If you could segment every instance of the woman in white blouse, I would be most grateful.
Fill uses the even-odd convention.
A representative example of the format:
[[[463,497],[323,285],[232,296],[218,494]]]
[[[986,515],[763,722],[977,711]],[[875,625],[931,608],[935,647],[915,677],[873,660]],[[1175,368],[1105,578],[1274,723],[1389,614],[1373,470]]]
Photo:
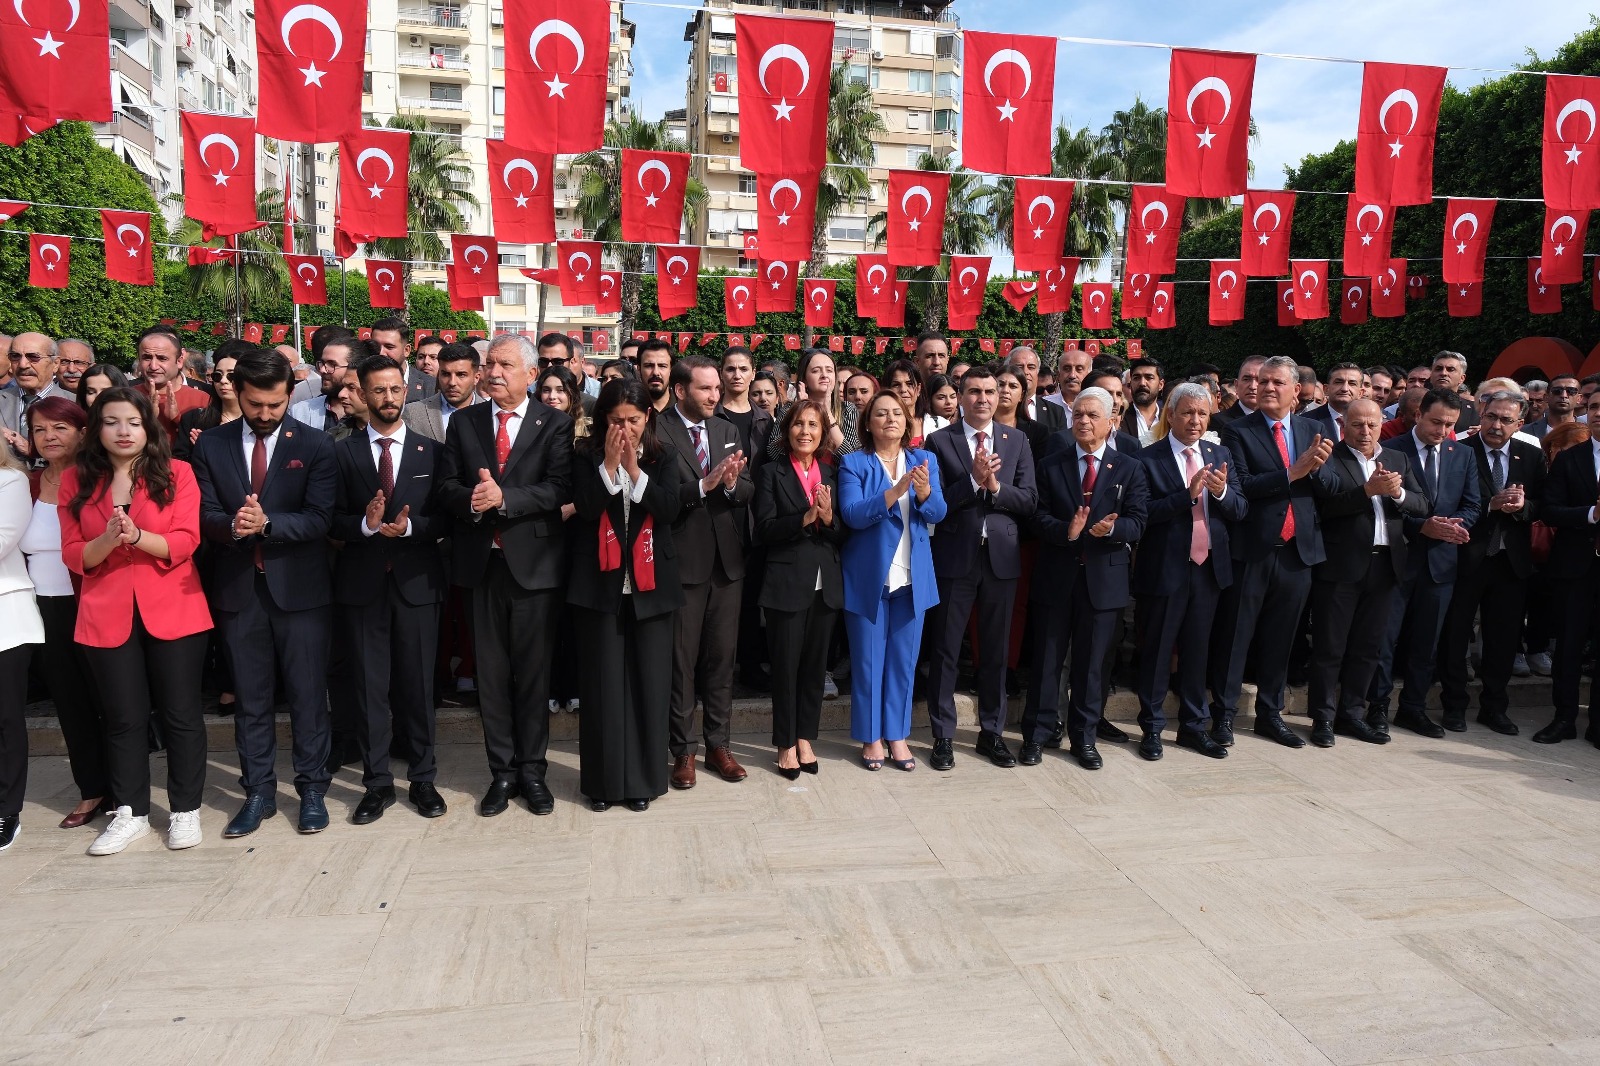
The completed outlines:
[[[44,643],[44,631],[20,542],[29,522],[32,506],[28,476],[9,448],[0,448],[0,852],[10,847],[18,834],[28,768],[28,746],[25,716],[29,662],[34,645]]]

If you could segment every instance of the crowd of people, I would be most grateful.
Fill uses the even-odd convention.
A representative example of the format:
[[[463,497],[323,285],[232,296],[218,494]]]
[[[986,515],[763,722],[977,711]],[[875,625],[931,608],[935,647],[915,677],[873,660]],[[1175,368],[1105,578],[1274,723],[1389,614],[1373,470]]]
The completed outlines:
[[[1308,740],[1283,720],[1288,685],[1306,681],[1311,745],[1390,742],[1392,727],[1435,738],[1467,729],[1470,675],[1479,681],[1477,723],[1511,736],[1510,678],[1549,675],[1554,716],[1531,740],[1573,740],[1600,575],[1600,379],[1488,380],[1468,394],[1466,358],[1448,350],[1412,369],[1339,363],[1321,375],[1284,357],[1247,357],[1231,380],[1209,365],[1169,382],[1161,363],[1064,351],[1053,368],[1025,346],[996,363],[964,364],[931,332],[876,376],[812,348],[792,367],[731,346],[717,362],[648,338],[599,364],[563,334],[444,344],[385,318],[364,337],[337,325],[315,331],[309,356],[231,339],[206,356],[167,327],[142,332],[131,378],[80,342],[30,333],[0,338],[0,651],[0,851],[16,839],[26,786],[30,661],[53,701],[81,801],[61,823],[75,829],[110,815],[88,853],[114,855],[151,832],[151,750],[165,749],[169,849],[197,846],[208,750],[201,687],[209,676],[234,726],[242,799],[223,835],[246,837],[277,812],[277,707],[287,707],[298,831],[323,832],[332,777],[359,764],[363,794],[350,820],[368,825],[397,802],[395,763],[404,763],[408,802],[425,818],[445,816],[434,749],[439,698],[479,706],[488,772],[478,814],[496,817],[520,798],[536,816],[554,811],[547,759],[552,714],[579,714],[580,790],[596,812],[621,804],[637,812],[706,771],[734,783],[748,776],[730,747],[735,679],[771,694],[773,769],[790,780],[818,772],[821,713],[848,661],[851,732],[866,770],[914,771],[912,701],[926,699],[933,771],[955,767],[956,690],[970,683],[980,719],[975,753],[1002,767],[1033,766],[1061,746],[1086,771],[1103,766],[1097,743],[1134,740],[1104,716],[1121,649],[1133,637],[1139,756],[1162,758],[1170,695],[1178,746],[1225,759],[1245,685],[1254,682],[1253,732],[1296,749]],[[1016,751],[1008,737],[1008,698],[1025,691]],[[1433,684],[1441,686],[1441,719],[1426,709]],[[1592,705],[1586,738],[1600,746]]]

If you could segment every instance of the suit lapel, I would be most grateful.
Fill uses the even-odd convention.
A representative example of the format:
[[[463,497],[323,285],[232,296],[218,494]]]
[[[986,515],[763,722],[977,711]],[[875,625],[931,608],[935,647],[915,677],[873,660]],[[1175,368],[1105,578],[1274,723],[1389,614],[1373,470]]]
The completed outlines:
[[[698,480],[704,476],[699,469],[698,459],[687,429],[674,404],[658,416],[658,431],[662,431],[669,439],[678,455],[686,474]]]
[[[273,449],[267,472],[263,482],[261,497],[263,498],[270,489],[277,473],[282,470],[290,458],[289,453],[297,449],[301,430],[285,424],[280,432],[278,442]],[[247,477],[246,482],[248,487],[249,482]]]
[[[530,399],[526,412],[520,425],[505,466],[505,471],[510,471],[531,450],[533,440],[544,433],[550,410],[543,405]]]
[[[221,435],[220,439],[229,457],[230,464],[236,473],[244,494],[250,494],[250,479],[243,452],[244,438],[243,434],[248,428],[248,424],[241,418],[236,424],[235,433]],[[233,438],[230,442],[228,436]]]
[[[1279,469],[1287,469],[1287,465],[1282,463],[1282,459],[1278,451],[1276,440],[1271,424],[1263,414],[1260,420],[1253,423],[1250,428],[1264,445],[1266,452],[1272,459],[1280,464]]]
[[[375,494],[380,487],[373,453],[365,431],[355,434],[342,441],[340,446],[348,448],[362,482],[371,494]],[[395,482],[399,483],[398,471]]]

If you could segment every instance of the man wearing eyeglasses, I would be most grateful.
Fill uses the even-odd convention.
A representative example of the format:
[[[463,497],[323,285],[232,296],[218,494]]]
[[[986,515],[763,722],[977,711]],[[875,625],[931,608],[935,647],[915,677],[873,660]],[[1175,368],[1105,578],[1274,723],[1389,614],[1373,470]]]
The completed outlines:
[[[65,391],[56,385],[55,378],[59,360],[59,350],[56,341],[41,333],[27,331],[14,338],[12,346],[12,363],[16,381],[22,394],[24,409],[40,399],[53,395],[64,395]]]
[[[68,394],[75,394],[81,377],[95,361],[95,355],[91,345],[86,341],[79,339],[63,339],[58,344],[58,358],[55,383]]]
[[[319,377],[320,395],[292,404],[289,417],[329,433],[335,429],[346,412],[340,400],[340,393],[352,360],[350,342],[355,340],[354,332],[339,326],[325,326],[313,333],[312,346],[315,369]]]
[[[1553,429],[1560,425],[1578,422],[1577,410],[1580,384],[1576,374],[1557,374],[1550,380],[1545,396],[1545,413],[1541,418],[1524,426],[1522,431],[1542,440]]]
[[[143,377],[134,387],[150,398],[156,410],[158,420],[171,438],[176,436],[180,419],[186,411],[207,407],[211,399],[204,391],[187,386],[185,382],[181,340],[171,327],[156,325],[141,333],[136,343],[138,371]]]

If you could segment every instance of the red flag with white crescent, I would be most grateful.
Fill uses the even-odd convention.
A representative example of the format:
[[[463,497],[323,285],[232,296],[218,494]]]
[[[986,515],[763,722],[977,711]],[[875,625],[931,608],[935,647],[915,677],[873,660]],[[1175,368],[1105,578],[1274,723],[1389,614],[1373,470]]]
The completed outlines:
[[[1067,313],[1070,309],[1072,296],[1080,263],[1079,257],[1060,257],[1056,263],[1042,272],[1039,277],[1038,300],[1037,310],[1039,314]]]
[[[497,297],[500,291],[498,263],[498,240],[494,237],[455,233],[451,235],[452,259],[456,269],[457,285],[462,295],[471,298]]]
[[[879,328],[904,329],[909,282],[895,280],[887,291],[887,299],[881,305],[876,321]]]
[[[47,126],[61,120],[108,122],[112,117],[109,4],[102,2],[49,3],[44,0],[13,0],[12,4],[0,5],[0,100],[5,113],[16,117],[19,144],[27,132],[28,117],[36,117]]]
[[[1294,327],[1302,324],[1294,312],[1295,284],[1285,280],[1277,283],[1277,323],[1279,327]]]
[[[792,313],[795,308],[799,263],[779,260],[759,260],[755,284],[755,308],[757,312],[768,313],[776,312]]]
[[[805,324],[817,329],[831,329],[833,323],[836,282],[831,279],[808,278],[803,281]]]
[[[31,118],[17,114],[5,101],[0,100],[0,143],[12,147],[18,147],[29,138],[57,125],[55,119]]]
[[[662,319],[674,317],[695,307],[698,301],[698,277],[701,249],[696,245],[657,245],[656,250],[658,313]]]
[[[1108,283],[1093,282],[1082,285],[1081,306],[1083,328],[1095,330],[1109,329],[1112,325],[1112,286]]]
[[[740,159],[745,167],[759,174],[818,175],[824,166],[834,32],[832,20],[736,14],[735,21],[738,80]],[[762,253],[775,258],[792,258],[767,247],[764,231],[760,237]]]
[[[63,289],[68,286],[70,265],[70,237],[35,233],[30,235],[29,285],[36,288]]]
[[[1291,191],[1248,190],[1244,196],[1242,216],[1241,260],[1247,277],[1281,277],[1288,273],[1290,240],[1295,204],[1295,194]]]
[[[1368,321],[1370,290],[1373,282],[1366,278],[1343,278],[1342,283],[1342,293],[1340,307],[1340,322],[1345,325],[1357,325],[1364,324]]]
[[[220,248],[214,248],[201,245],[191,245],[187,251],[187,263],[191,266],[204,266],[222,262],[232,262],[238,255],[236,250],[224,247]]]
[[[1150,311],[1146,318],[1146,327],[1150,329],[1167,329],[1174,328],[1176,324],[1175,301],[1175,286],[1173,282],[1161,282],[1156,285],[1151,300]]]
[[[948,327],[952,330],[976,329],[978,318],[982,311],[991,258],[987,256],[952,255],[950,264],[947,291],[947,307]]]
[[[1210,266],[1210,277],[1208,315],[1211,325],[1225,325],[1244,319],[1245,289],[1242,262],[1238,260],[1212,260]]]
[[[1479,282],[1483,281],[1486,247],[1497,203],[1495,199],[1473,199],[1449,198],[1447,204],[1443,245],[1443,276],[1446,283]]]
[[[1015,180],[1012,241],[1015,269],[1044,272],[1058,263],[1065,248],[1075,185],[1071,180],[1020,177]]]
[[[488,140],[486,144],[492,216],[496,237],[509,243],[546,244],[556,240],[554,204],[554,155],[516,146],[503,140]]]
[[[30,206],[28,202],[8,200],[0,200],[0,223],[14,219]]]
[[[966,168],[990,174],[1043,175],[1052,172],[1051,135],[1055,120],[1053,104],[1057,38],[966,30],[962,35],[963,54],[962,161]]]
[[[784,173],[764,172],[757,175],[757,218],[759,247],[762,255],[774,259],[796,262],[810,260],[812,253],[818,174],[805,172]]]
[[[1528,310],[1531,315],[1556,314],[1561,312],[1561,285],[1552,282],[1545,276],[1539,258],[1529,258],[1527,268],[1527,294]]]
[[[184,215],[200,222],[216,235],[228,236],[257,228],[256,169],[257,147],[255,122],[251,118],[183,112],[180,116],[185,177],[183,203]]]
[[[951,176],[948,172],[911,170],[889,170],[886,219],[887,255],[891,264],[897,266],[938,266],[941,260],[945,213]]]
[[[1448,313],[1450,317],[1478,317],[1482,312],[1482,282],[1460,282],[1447,285],[1447,299]]]
[[[304,305],[327,305],[325,266],[323,258],[319,255],[284,253],[284,257],[291,283],[293,303]]]
[[[621,286],[623,274],[619,271],[600,271],[599,276],[599,294],[594,304],[596,315],[620,314],[621,310]]]
[[[365,259],[365,271],[368,284],[368,295],[369,307],[399,309],[405,308],[405,298],[403,264],[398,261],[370,259]]]
[[[724,277],[724,307],[726,324],[730,327],[742,329],[751,328],[756,324],[756,303],[754,290],[758,284],[756,279],[747,276],[738,275]]]
[[[610,54],[610,5],[592,0],[523,0],[505,5],[505,140],[545,153],[582,153],[602,148],[606,112],[607,83]]]
[[[1548,208],[1564,211],[1600,209],[1600,119],[1596,116],[1600,103],[1600,77],[1587,76],[1547,75],[1542,154],[1543,198]]]
[[[1001,290],[1002,299],[1020,313],[1025,310],[1034,297],[1038,284],[1036,280],[1026,280],[1014,279],[1006,283]]]
[[[856,314],[863,318],[876,318],[889,298],[897,273],[885,254],[879,253],[857,254],[855,259],[856,277]]]
[[[1386,268],[1370,278],[1369,288],[1372,317],[1386,319],[1403,317],[1406,309],[1407,259],[1392,259]]]
[[[680,238],[686,189],[691,159],[688,153],[664,152],[622,149],[621,194],[621,232],[623,241],[635,243],[674,243]]]
[[[1365,201],[1353,195],[1347,196],[1347,213],[1344,240],[1343,271],[1346,276],[1373,276],[1386,268],[1390,259],[1394,219],[1394,208]]]
[[[1329,314],[1327,285],[1328,273],[1328,260],[1292,260],[1291,265],[1292,280],[1294,284],[1294,306],[1296,317],[1302,320],[1327,318]]]
[[[153,251],[150,236],[150,215],[146,213],[103,209],[101,215],[107,279],[117,282],[140,285],[150,285],[154,283]]]
[[[1176,195],[1212,198],[1245,193],[1247,184],[1250,111],[1256,56],[1248,54],[1174,48],[1171,54],[1167,130],[1166,186]]]
[[[1157,279],[1149,273],[1129,273],[1124,276],[1121,289],[1120,318],[1124,321],[1135,321],[1147,317]]]
[[[1427,204],[1432,198],[1434,151],[1439,109],[1448,70],[1438,67],[1369,62],[1364,67],[1355,167],[1355,192],[1363,201],[1394,206]]]
[[[1542,239],[1541,264],[1545,281],[1559,285],[1580,283],[1584,280],[1583,259],[1590,211],[1568,211],[1546,207]]]
[[[445,268],[450,308],[452,312],[471,311],[482,311],[484,307],[483,296],[463,291],[461,277],[456,263],[448,263]],[[441,338],[445,335],[441,332]]]
[[[259,100],[257,127],[261,135],[301,143],[334,142],[362,128],[361,104],[367,17],[367,0],[257,0],[254,37],[258,54]]]
[[[1176,273],[1177,252],[1187,199],[1154,185],[1133,185],[1128,220],[1126,270],[1161,276]]]
[[[407,224],[410,133],[403,130],[383,130],[362,128],[341,138],[339,144],[339,177],[338,226],[350,234],[357,234],[368,240],[375,238],[404,238],[407,234]]]
[[[593,305],[598,301],[600,294],[601,245],[598,241],[567,240],[556,242],[558,277],[563,303],[569,306]]]

